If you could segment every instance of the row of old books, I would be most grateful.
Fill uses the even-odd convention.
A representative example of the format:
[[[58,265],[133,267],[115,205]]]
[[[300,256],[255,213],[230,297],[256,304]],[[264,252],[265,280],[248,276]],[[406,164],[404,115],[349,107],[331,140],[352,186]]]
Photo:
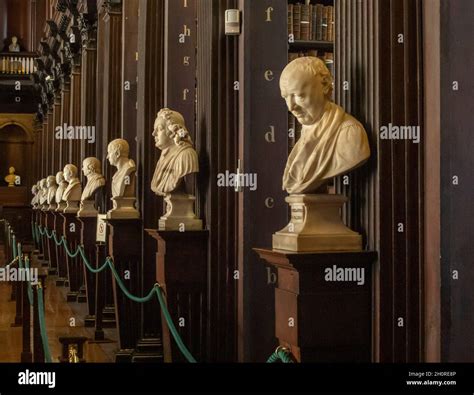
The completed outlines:
[[[311,41],[334,41],[335,22],[334,17],[334,6],[325,6],[322,4],[306,4],[297,3],[297,4],[288,4],[288,35],[296,40]]]
[[[332,52],[320,52],[317,50],[307,50],[309,51],[291,52],[289,54],[289,62],[290,62],[300,57],[309,56],[318,57],[324,61],[329,70],[333,76],[334,78],[334,56]]]

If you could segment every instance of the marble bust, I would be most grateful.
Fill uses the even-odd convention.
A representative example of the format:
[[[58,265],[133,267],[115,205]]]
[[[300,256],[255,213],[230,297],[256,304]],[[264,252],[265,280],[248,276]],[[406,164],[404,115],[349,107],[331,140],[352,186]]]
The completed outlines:
[[[10,167],[9,170],[9,174],[5,177],[5,181],[8,183],[8,187],[15,187],[15,183],[17,176],[15,173],[15,169],[14,167]]]
[[[281,94],[287,105],[289,110],[303,126],[300,139],[296,144],[288,159],[283,178],[283,189],[290,194],[302,194],[315,193],[333,178],[351,171],[365,163],[371,155],[367,135],[361,123],[345,112],[342,108],[331,101],[333,88],[331,75],[325,64],[321,59],[314,57],[302,57],[293,61],[284,69],[280,81]]]
[[[98,191],[105,186],[106,182],[101,172],[101,162],[99,159],[92,157],[84,159],[83,164],[82,171],[87,180],[87,184],[83,191],[81,198],[81,203],[78,217],[96,217],[98,213],[97,209],[95,207],[95,196]]]
[[[78,205],[80,201],[82,193],[82,188],[81,183],[78,177],[78,170],[76,166],[71,164],[67,164],[64,168],[63,172],[65,181],[69,184],[68,185],[63,194],[62,199],[66,202],[67,206],[64,210],[64,213],[76,213],[79,209]]]
[[[56,174],[56,183],[58,187],[56,191],[55,200],[57,206],[57,210],[56,211],[62,212],[66,208],[66,204],[63,200],[63,196],[65,191],[69,184],[65,181],[64,177],[64,173],[61,171]]]
[[[194,213],[194,207],[195,197],[186,193],[184,177],[190,174],[199,173],[199,165],[198,156],[193,146],[192,140],[186,127],[184,117],[179,113],[166,108],[159,112],[155,121],[153,134],[156,147],[162,151],[160,158],[157,164],[151,185],[152,192],[160,196],[164,196],[167,207],[166,214],[160,219],[159,230],[202,230],[202,221],[198,219]]]
[[[98,189],[104,187],[106,183],[105,179],[101,171],[101,162],[99,159],[92,157],[84,159],[82,170],[84,175],[87,179],[87,183],[84,189],[82,194],[81,201],[90,200],[93,198]]]
[[[111,166],[118,168],[112,179],[112,197],[135,197],[135,184],[136,166],[134,161],[129,158],[130,150],[128,142],[122,139],[116,139],[109,144],[107,158]]]
[[[367,135],[363,125],[331,100],[333,90],[332,77],[324,62],[317,57],[302,57],[293,61],[283,70],[280,81],[281,95],[286,102],[288,109],[297,119],[302,126],[301,138],[295,145],[288,158],[283,177],[283,187],[290,195],[286,200],[291,209],[291,221],[285,228],[273,235],[273,249],[299,252],[342,251],[360,251],[362,247],[362,237],[345,226],[341,218],[341,210],[347,201],[345,196],[328,194],[327,183],[334,178],[347,173],[364,164],[370,158],[370,148]]]
[[[11,43],[8,48],[9,50],[9,52],[19,52],[21,51],[20,47],[18,43],[18,38],[15,36],[13,36],[11,40]]]
[[[42,179],[40,182],[39,186],[40,190],[39,195],[40,195],[39,199],[40,207],[41,210],[45,210],[47,207],[47,200],[48,194],[47,181],[46,179]]]
[[[125,219],[137,219],[141,217],[135,207],[136,197],[136,166],[134,161],[129,158],[130,152],[130,148],[128,142],[123,139],[116,139],[109,144],[107,158],[110,164],[118,169],[112,179],[112,199],[114,206],[112,210],[108,212],[108,218]]]
[[[58,187],[55,176],[49,176],[47,179],[47,185],[48,191],[47,202],[49,206],[48,210],[52,211],[56,209],[57,208],[56,203],[56,194]]]
[[[158,195],[164,196],[179,189],[183,189],[183,179],[186,175],[199,172],[199,164],[197,154],[193,146],[192,141],[186,128],[184,119],[180,113],[168,109],[164,109],[159,112],[155,122],[153,134],[156,147],[162,151],[160,159],[156,167],[152,182],[151,189]]]
[[[31,194],[32,192],[33,197],[31,201],[31,207],[32,205],[33,209],[36,209],[38,204],[38,187],[35,183],[35,185],[33,185],[31,189]]]

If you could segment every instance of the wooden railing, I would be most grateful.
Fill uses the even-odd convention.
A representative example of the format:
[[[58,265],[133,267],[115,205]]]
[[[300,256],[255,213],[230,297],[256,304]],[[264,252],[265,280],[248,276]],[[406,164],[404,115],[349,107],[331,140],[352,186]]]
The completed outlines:
[[[34,59],[39,56],[35,53],[24,53],[0,53],[0,74],[28,75],[36,71],[36,68],[34,64]]]

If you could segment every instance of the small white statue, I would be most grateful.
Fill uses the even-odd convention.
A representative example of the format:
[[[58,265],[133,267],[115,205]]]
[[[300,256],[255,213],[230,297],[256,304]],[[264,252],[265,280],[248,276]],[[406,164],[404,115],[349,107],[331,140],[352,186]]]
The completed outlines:
[[[32,186],[31,192],[33,196],[32,200],[31,201],[31,205],[34,210],[36,210],[38,205],[38,197],[39,199],[38,191],[38,187],[36,184]]]
[[[84,175],[87,179],[87,184],[83,191],[81,198],[81,204],[78,217],[96,217],[98,213],[97,209],[95,207],[95,203],[94,198],[98,191],[105,186],[106,182],[101,172],[101,163],[99,159],[92,157],[84,159],[82,170]]]
[[[129,158],[130,152],[130,148],[128,142],[123,139],[117,139],[108,144],[108,153],[107,158],[112,166],[118,168],[112,179],[112,193],[113,209],[107,213],[108,219],[136,219],[140,218],[140,214],[135,207],[136,197],[136,166],[134,161]]]
[[[331,74],[322,60],[315,57],[301,57],[291,62],[283,71],[280,81],[281,94],[289,110],[303,126],[300,139],[294,147],[288,159],[283,178],[283,188],[291,195],[285,200],[291,205],[291,221],[285,228],[273,236],[273,249],[301,252],[334,251],[358,251],[362,249],[362,237],[345,226],[341,219],[340,212],[347,199],[344,195],[328,195],[327,184],[335,177],[345,174],[364,164],[370,158],[370,149],[367,135],[362,124],[346,112],[332,101],[333,83]]]
[[[71,164],[65,166],[63,172],[65,181],[69,183],[64,193],[62,198],[66,203],[67,205],[64,211],[66,213],[76,214],[79,209],[79,203],[81,198],[82,192],[82,188],[81,183],[78,177],[78,170],[76,166]]]
[[[58,186],[56,182],[56,177],[54,176],[49,176],[47,179],[48,197],[47,195],[48,210],[51,211],[55,211],[57,207],[55,199]]]
[[[9,52],[19,52],[21,51],[20,47],[18,43],[18,38],[15,36],[13,36],[11,40],[11,44],[9,46]]]
[[[199,172],[199,165],[198,156],[193,146],[192,140],[186,127],[184,117],[179,113],[166,108],[158,113],[154,126],[154,134],[156,147],[162,151],[160,159],[157,164],[151,186],[152,191],[160,196],[164,196],[167,207],[166,214],[159,220],[159,230],[181,231],[188,230],[202,230],[202,221],[195,216],[194,209],[195,197],[186,193],[184,177],[191,174]]]
[[[56,174],[56,182],[58,186],[56,193],[55,200],[57,207],[56,212],[64,212],[65,207],[66,209],[66,204],[63,200],[63,196],[65,191],[69,184],[65,181],[64,177],[64,173],[61,171]]]
[[[40,204],[40,208],[42,211],[46,211],[48,209],[47,198],[48,196],[47,179],[42,179],[40,182],[40,193],[39,191],[40,196],[39,200]]]

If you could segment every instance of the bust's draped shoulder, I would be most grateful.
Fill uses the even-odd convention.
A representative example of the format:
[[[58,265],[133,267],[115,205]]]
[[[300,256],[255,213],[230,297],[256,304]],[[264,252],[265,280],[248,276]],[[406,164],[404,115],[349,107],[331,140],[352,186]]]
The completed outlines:
[[[188,146],[182,150],[177,156],[175,160],[176,177],[181,178],[189,174],[195,173],[199,172],[199,166],[198,157],[196,152],[193,147]]]
[[[335,154],[336,167],[340,170],[345,171],[345,169],[350,170],[360,166],[366,162],[370,156],[370,148],[367,134],[362,124],[353,117],[346,113],[345,118],[339,130]]]

